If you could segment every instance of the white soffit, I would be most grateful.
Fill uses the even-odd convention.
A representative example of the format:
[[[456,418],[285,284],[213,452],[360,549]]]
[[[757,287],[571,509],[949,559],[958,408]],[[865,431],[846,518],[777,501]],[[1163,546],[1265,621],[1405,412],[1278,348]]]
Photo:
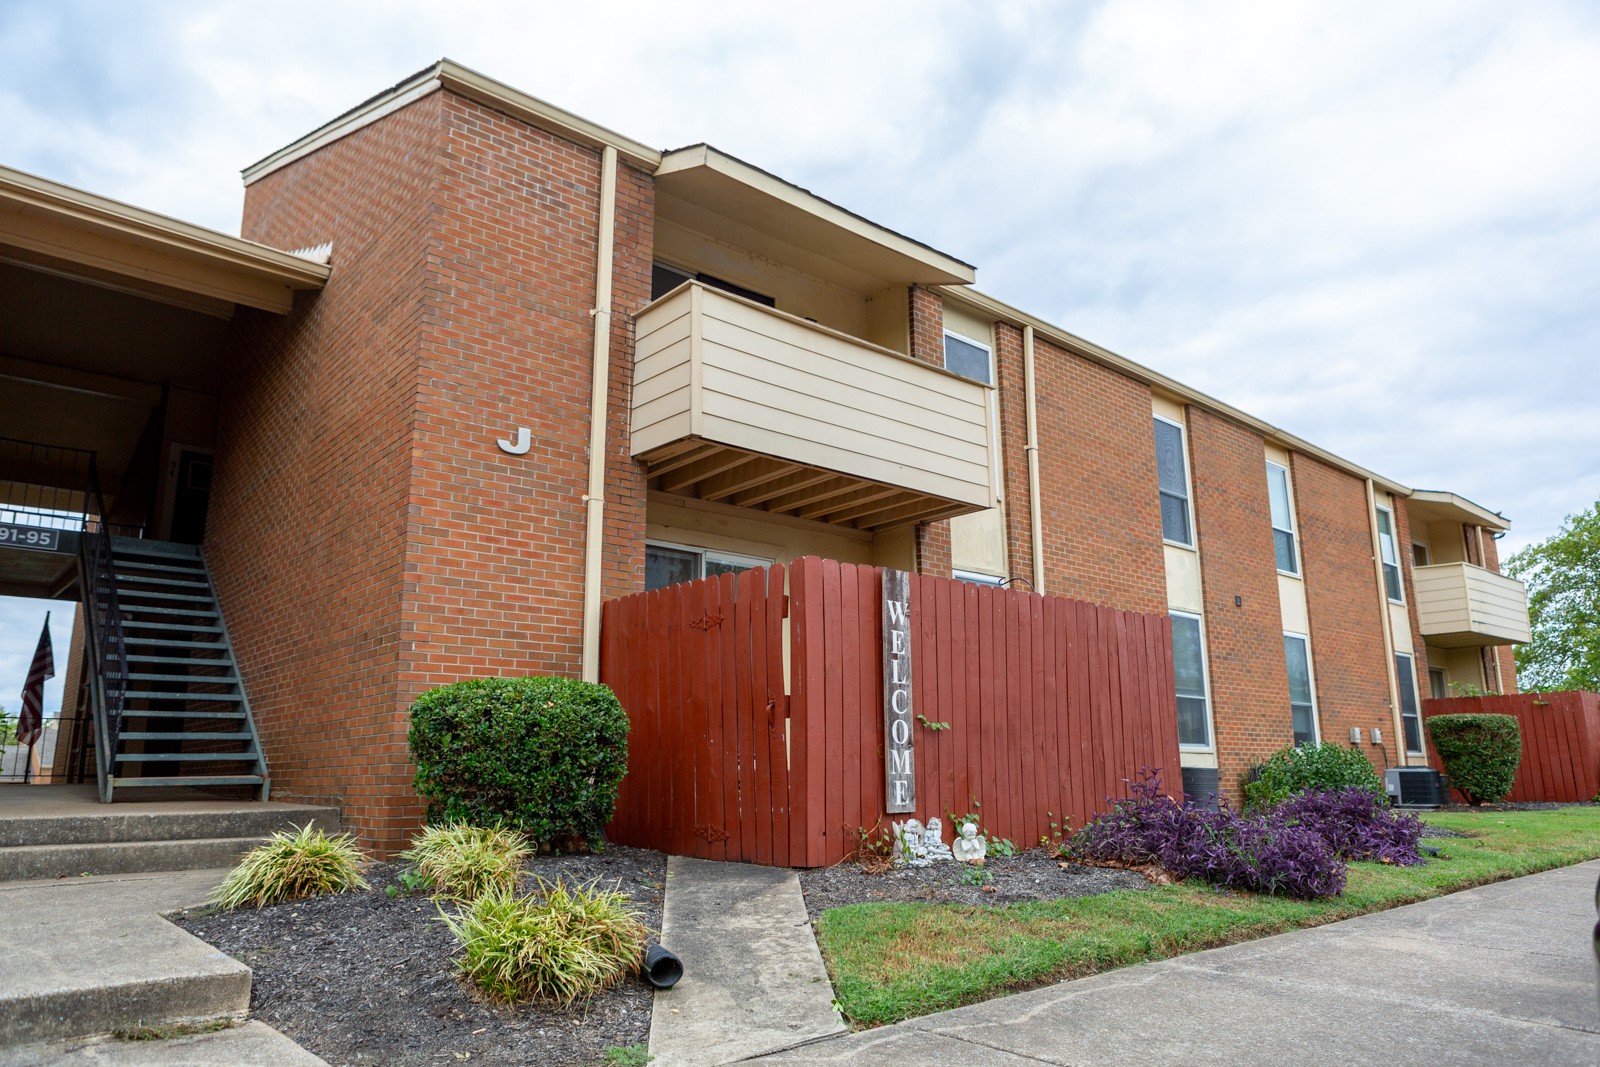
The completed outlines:
[[[1415,490],[1411,497],[1410,506],[1422,505],[1425,513],[1441,513],[1444,519],[1483,527],[1496,531],[1510,530],[1511,522],[1503,516],[1452,492],[1431,490]]]
[[[680,221],[694,229],[703,229],[718,217],[729,221],[745,245],[764,236],[771,248],[754,247],[749,250],[780,260],[795,247],[848,267],[854,272],[897,284],[962,285],[975,281],[974,267],[853,213],[703,143],[667,153],[656,170],[659,215],[671,221],[675,204],[689,205],[695,217]]]

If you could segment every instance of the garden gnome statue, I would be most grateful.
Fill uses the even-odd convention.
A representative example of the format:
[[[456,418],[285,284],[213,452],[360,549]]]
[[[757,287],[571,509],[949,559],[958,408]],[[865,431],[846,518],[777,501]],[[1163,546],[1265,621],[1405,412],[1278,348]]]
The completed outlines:
[[[937,817],[933,817],[928,821],[924,836],[924,840],[929,862],[949,860],[953,858],[951,848],[942,842],[942,820]]]
[[[953,857],[958,861],[981,866],[986,863],[986,840],[978,834],[978,828],[974,822],[965,822],[960,827],[958,836],[952,846]]]

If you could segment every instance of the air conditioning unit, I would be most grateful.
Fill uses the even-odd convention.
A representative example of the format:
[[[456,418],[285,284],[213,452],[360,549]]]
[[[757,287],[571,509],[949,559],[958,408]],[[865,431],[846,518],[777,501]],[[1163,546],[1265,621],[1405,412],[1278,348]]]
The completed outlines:
[[[1428,808],[1439,807],[1449,801],[1448,780],[1432,768],[1420,767],[1389,768],[1385,772],[1385,784],[1387,795],[1400,807],[1419,807]]]

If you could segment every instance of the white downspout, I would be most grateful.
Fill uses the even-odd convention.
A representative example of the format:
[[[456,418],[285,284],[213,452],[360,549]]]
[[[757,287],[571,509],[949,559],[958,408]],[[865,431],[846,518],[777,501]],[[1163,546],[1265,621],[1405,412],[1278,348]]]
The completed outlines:
[[[1408,761],[1396,671],[1395,645],[1392,630],[1392,620],[1383,568],[1380,534],[1376,516],[1377,503],[1374,481],[1369,477],[1365,482],[1369,531],[1375,571],[1376,585],[1382,619],[1382,628],[1387,661],[1385,673],[1388,683],[1392,713],[1393,739],[1397,755],[1393,765],[1399,767],[1408,766]]]
[[[591,398],[588,489],[585,495],[586,521],[583,603],[582,679],[594,683],[599,680],[600,625],[602,587],[606,449],[609,399],[609,356],[611,332],[611,306],[617,172],[617,149],[607,145],[602,152],[595,298]]]
[[[1023,349],[1025,389],[1026,430],[1027,442],[1025,448],[1028,469],[1030,524],[1033,564],[1033,587],[1040,595],[1046,592],[1045,588],[1041,515],[1036,398],[1036,378],[1034,360],[1034,328],[1030,325],[1023,325]]]

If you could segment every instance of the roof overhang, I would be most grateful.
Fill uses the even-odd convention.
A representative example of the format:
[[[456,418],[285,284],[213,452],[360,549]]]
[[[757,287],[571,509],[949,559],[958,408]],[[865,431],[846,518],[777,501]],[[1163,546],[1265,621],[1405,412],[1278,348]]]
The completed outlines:
[[[975,281],[975,267],[881,226],[708,145],[700,144],[665,153],[656,172],[657,216],[779,262],[812,262],[812,272],[825,277],[848,271],[859,288],[875,284],[964,285]],[[832,267],[818,270],[817,260]]]
[[[242,173],[246,185],[443,88],[452,91],[535,126],[593,148],[613,147],[630,164],[653,172],[663,155],[657,150],[448,59],[442,59],[248,167]]]
[[[0,259],[225,317],[239,304],[283,314],[290,310],[295,291],[322,288],[331,268],[282,251],[188,223],[0,165]]]
[[[1414,490],[1408,503],[1414,522],[1416,515],[1420,514],[1429,521],[1446,521],[1478,526],[1497,532],[1510,530],[1511,522],[1503,516],[1452,492],[1429,490]]]
[[[1193,404],[1258,433],[1267,440],[1290,450],[1310,456],[1361,479],[1368,479],[1385,491],[1405,496],[1413,494],[1409,487],[1368,470],[1232,406],[1018,309],[970,288],[946,288],[942,291],[946,299],[962,304],[983,315],[1021,327],[1032,327],[1037,335],[1067,350],[1142,383],[1182,403]]]

